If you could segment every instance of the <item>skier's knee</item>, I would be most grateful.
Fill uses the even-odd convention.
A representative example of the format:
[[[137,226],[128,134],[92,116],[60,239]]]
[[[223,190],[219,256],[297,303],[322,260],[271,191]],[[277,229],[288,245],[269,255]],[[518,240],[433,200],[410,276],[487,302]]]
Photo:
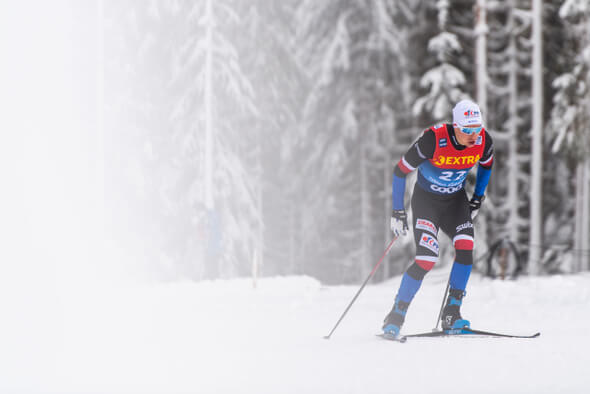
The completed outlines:
[[[474,239],[471,235],[463,234],[458,234],[460,235],[456,235],[453,239],[454,248],[458,251],[459,250],[469,250],[469,251],[473,250],[474,246]]]
[[[473,254],[474,240],[471,235],[464,234],[460,234],[454,237],[453,242],[455,248],[456,256],[456,262],[465,265],[473,265]]]
[[[408,275],[417,280],[422,280],[426,274],[430,271],[438,260],[438,256],[416,256],[416,261],[409,267],[407,271]]]

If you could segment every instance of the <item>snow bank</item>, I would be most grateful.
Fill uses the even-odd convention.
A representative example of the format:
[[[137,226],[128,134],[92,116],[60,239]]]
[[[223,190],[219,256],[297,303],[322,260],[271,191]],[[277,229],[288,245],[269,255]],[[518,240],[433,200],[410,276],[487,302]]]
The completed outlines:
[[[55,304],[45,299],[45,312],[32,314],[22,309],[19,321],[3,324],[1,337],[11,334],[10,341],[3,341],[0,359],[0,392],[37,393],[324,393],[498,393],[581,393],[587,391],[590,342],[587,335],[590,329],[590,275],[531,278],[502,282],[474,276],[470,283],[463,311],[474,327],[523,334],[542,331],[541,338],[529,340],[458,338],[412,340],[405,344],[389,343],[375,337],[390,306],[400,278],[367,287],[330,340],[323,339],[357,291],[358,286],[323,287],[316,279],[306,277],[266,278],[259,280],[255,290],[250,279],[121,287],[91,288],[87,291],[65,292]],[[434,326],[446,282],[446,272],[439,270],[428,276],[410,309],[404,332],[428,331]],[[19,311],[19,299],[12,299],[12,311]],[[22,330],[6,330],[11,325]]]

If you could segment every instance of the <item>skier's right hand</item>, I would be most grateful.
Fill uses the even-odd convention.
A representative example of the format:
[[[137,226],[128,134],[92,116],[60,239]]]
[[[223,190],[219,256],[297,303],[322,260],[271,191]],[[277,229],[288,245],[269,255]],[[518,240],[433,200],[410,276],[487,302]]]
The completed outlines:
[[[470,208],[470,212],[472,220],[474,220],[478,213],[482,203],[485,199],[485,195],[481,196],[473,195],[472,198],[469,203]]]
[[[406,235],[409,228],[407,221],[407,215],[404,209],[400,210],[393,210],[390,225],[392,231],[394,236],[397,237],[401,235]]]

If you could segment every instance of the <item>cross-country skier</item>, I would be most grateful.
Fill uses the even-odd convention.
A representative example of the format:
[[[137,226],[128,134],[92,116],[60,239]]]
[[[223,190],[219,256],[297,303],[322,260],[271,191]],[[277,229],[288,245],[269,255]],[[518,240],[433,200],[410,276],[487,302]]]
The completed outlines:
[[[450,288],[442,316],[442,329],[469,327],[470,323],[461,317],[460,308],[472,267],[473,260],[474,232],[472,221],[484,200],[484,193],[490,177],[493,160],[493,145],[491,136],[485,131],[479,106],[470,100],[462,100],[453,108],[453,124],[442,124],[431,127],[413,144],[397,164],[393,174],[392,197],[393,207],[391,221],[391,230],[395,236],[406,235],[408,228],[407,217],[404,205],[406,175],[417,168],[418,175],[411,202],[416,253],[415,261],[404,273],[392,310],[384,319],[383,332],[398,337],[409,306],[424,277],[437,264],[439,251],[438,234],[440,229],[452,238],[456,254],[450,277]],[[467,173],[479,163],[474,194],[469,201],[464,189]]]

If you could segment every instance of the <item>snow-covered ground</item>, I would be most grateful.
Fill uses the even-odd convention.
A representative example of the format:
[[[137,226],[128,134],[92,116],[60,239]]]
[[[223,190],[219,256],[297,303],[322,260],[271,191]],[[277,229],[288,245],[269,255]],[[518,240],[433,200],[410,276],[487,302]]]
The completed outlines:
[[[590,275],[525,278],[514,281],[494,281],[473,275],[462,311],[475,328],[522,334],[543,332],[538,339],[449,338],[408,340],[406,344],[387,342],[375,337],[390,306],[400,278],[366,288],[330,340],[323,340],[359,287],[355,286],[325,287],[310,277],[271,278],[260,280],[255,290],[248,279],[212,282],[113,286],[79,285],[57,289],[46,297],[28,297],[25,288],[12,295],[3,293],[0,302],[0,393],[13,393],[337,393],[587,393],[590,389]],[[448,271],[441,268],[430,273],[411,307],[404,329],[406,333],[428,331],[434,326]]]

